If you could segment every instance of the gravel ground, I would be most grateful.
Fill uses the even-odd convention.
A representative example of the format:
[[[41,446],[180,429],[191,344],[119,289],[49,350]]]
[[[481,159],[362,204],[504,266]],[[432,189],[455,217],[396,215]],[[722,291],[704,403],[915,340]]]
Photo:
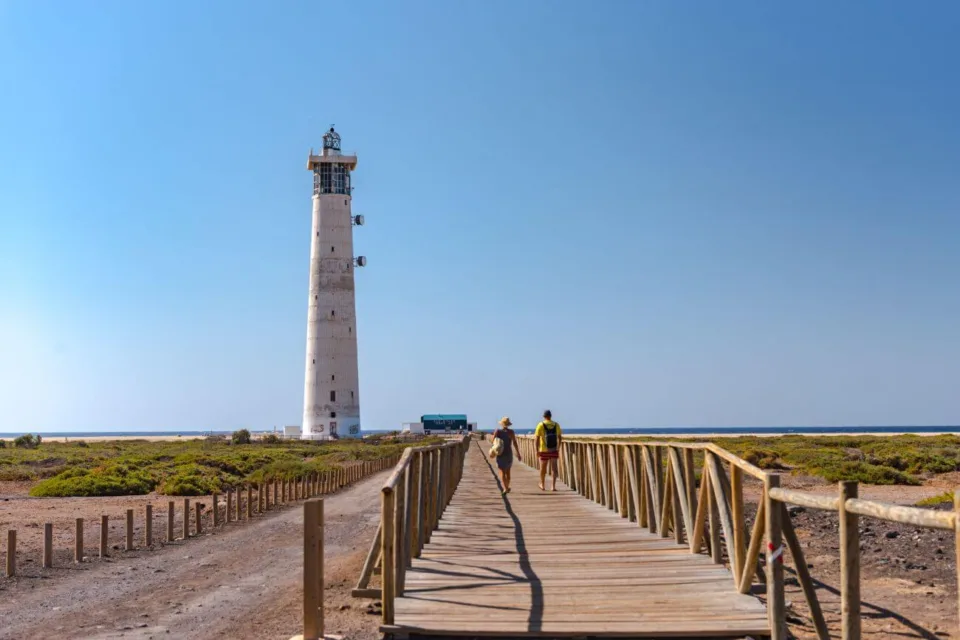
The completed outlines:
[[[20,578],[0,580],[0,638],[50,637],[95,639],[108,638],[175,638],[288,639],[301,631],[302,509],[294,506],[184,542],[180,541],[152,550],[116,552],[109,558],[74,566],[67,551],[56,555],[60,568],[41,572],[29,567]],[[325,611],[327,633],[358,639],[378,637],[379,617],[365,613],[366,603],[350,598],[350,589],[356,579],[379,520],[379,491],[383,478],[381,473],[325,499]],[[92,533],[87,534],[91,551],[97,547]],[[110,507],[102,498],[96,508]]]

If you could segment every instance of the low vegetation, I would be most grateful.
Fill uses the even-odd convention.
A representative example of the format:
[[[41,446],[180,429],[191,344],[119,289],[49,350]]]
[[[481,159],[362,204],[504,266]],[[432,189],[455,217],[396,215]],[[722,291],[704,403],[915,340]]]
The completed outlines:
[[[168,495],[202,495],[251,482],[259,482],[272,479],[292,479],[357,461],[378,459],[398,455],[404,447],[414,444],[434,443],[436,439],[402,443],[388,438],[361,441],[347,440],[325,443],[274,438],[259,440],[238,439],[242,444],[221,437],[202,440],[183,440],[160,442],[140,440],[94,442],[41,442],[37,438],[33,447],[15,446],[0,449],[0,480],[38,481],[29,492],[34,496],[46,497],[140,495],[154,491]]]
[[[954,501],[954,492],[946,492],[941,494],[920,500],[916,504],[916,506],[923,507],[935,507],[945,505],[953,505]]]
[[[953,435],[841,436],[814,436],[788,435],[784,436],[751,436],[717,439],[716,444],[763,469],[788,471],[795,474],[819,477],[831,482],[848,481],[884,485],[920,485],[923,480],[936,474],[960,471],[960,436]],[[683,441],[702,441],[705,439],[691,438]]]

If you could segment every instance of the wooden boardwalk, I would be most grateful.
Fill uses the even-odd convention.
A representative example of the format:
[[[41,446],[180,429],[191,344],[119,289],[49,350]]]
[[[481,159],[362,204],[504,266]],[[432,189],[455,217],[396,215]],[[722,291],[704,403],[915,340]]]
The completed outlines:
[[[404,594],[396,598],[394,623],[383,630],[403,634],[502,636],[737,637],[771,635],[766,609],[754,596],[738,594],[731,573],[706,555],[691,555],[689,547],[650,533],[600,505],[586,499],[559,483],[557,493],[539,491],[537,472],[515,461],[512,492],[502,498],[494,469],[485,454],[487,445],[474,442],[467,453],[463,477],[432,538],[406,572]]]

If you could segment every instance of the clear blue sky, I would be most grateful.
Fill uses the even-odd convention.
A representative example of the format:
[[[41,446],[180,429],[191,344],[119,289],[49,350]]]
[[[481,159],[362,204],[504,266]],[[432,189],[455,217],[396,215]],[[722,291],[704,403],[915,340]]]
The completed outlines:
[[[956,81],[960,8],[955,3],[583,2],[141,2],[0,2],[0,430],[213,429],[299,424],[302,407],[311,187],[305,156],[332,122],[359,157],[353,210],[368,219],[354,237],[370,265],[357,276],[364,428],[389,428],[428,412],[465,412],[487,425],[504,413],[528,427],[546,406],[567,427],[730,425],[960,424],[960,85]]]

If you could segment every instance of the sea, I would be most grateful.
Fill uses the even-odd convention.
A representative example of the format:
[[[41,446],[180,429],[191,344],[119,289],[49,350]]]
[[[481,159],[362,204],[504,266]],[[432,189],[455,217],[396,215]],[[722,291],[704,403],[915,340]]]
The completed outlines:
[[[839,434],[889,433],[894,434],[910,433],[914,434],[947,433],[960,433],[960,424],[951,426],[822,426],[760,427],[689,427],[599,428],[564,428],[564,432],[569,435],[587,435],[596,434],[611,435],[666,436],[681,434],[685,436],[701,434],[708,435],[732,435]],[[35,432],[47,439],[64,438],[82,438],[115,436],[134,437],[231,435],[232,431],[211,431],[191,430],[169,431],[119,431],[107,431]],[[362,430],[363,435],[374,435],[391,433],[396,430]],[[25,432],[0,432],[0,438],[14,438]],[[533,433],[533,428],[515,428],[516,432],[522,434]],[[257,432],[270,432],[266,430]]]

